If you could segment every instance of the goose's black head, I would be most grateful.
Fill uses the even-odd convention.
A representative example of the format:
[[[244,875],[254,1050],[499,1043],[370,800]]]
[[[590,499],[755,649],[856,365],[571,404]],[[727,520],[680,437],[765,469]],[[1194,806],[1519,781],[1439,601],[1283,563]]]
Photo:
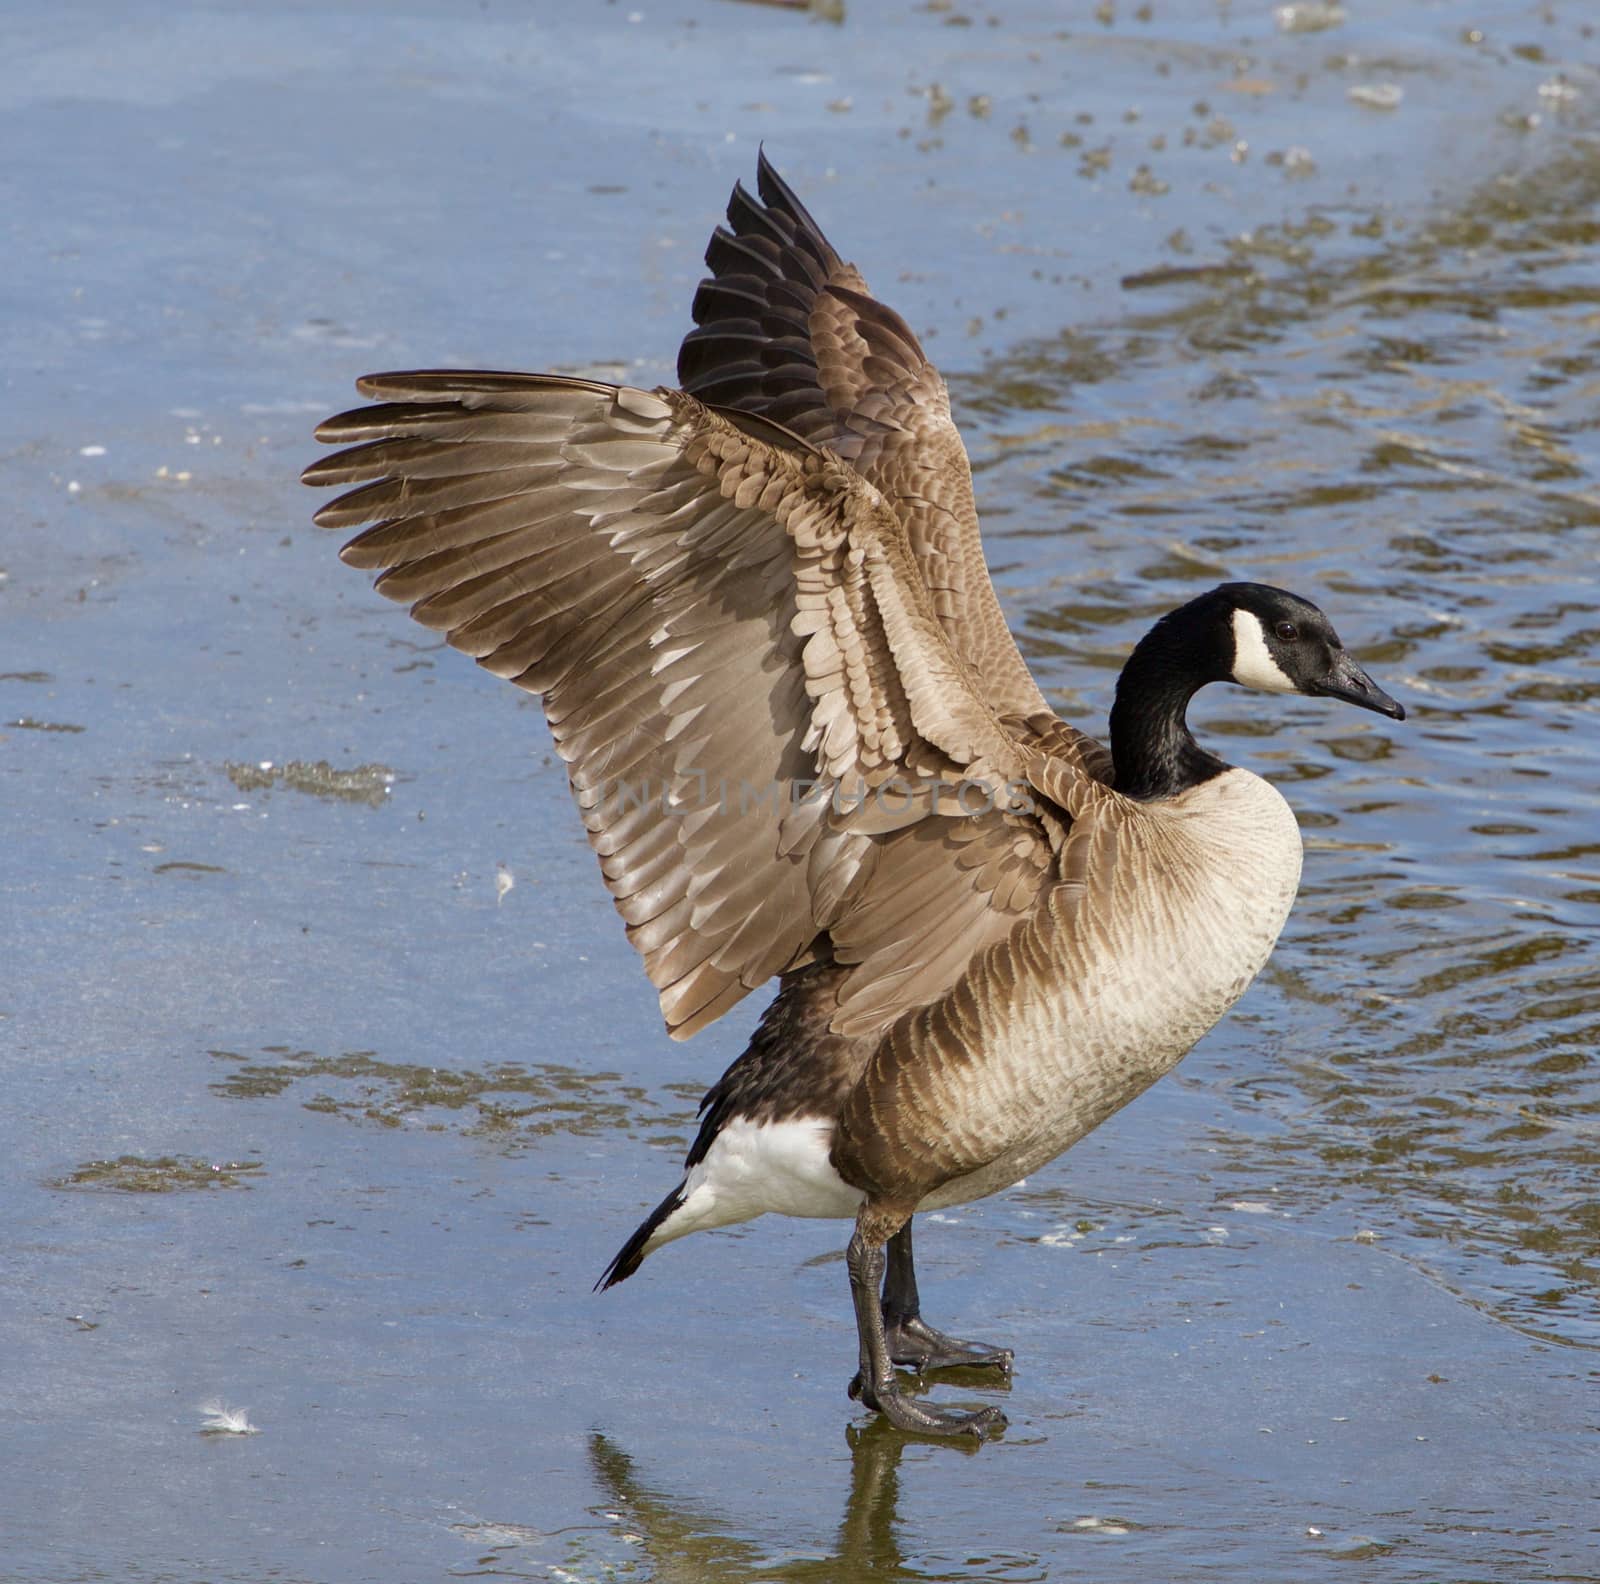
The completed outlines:
[[[1263,584],[1236,583],[1223,585],[1189,607],[1217,599],[1226,615],[1232,654],[1224,679],[1249,688],[1335,698],[1403,721],[1404,708],[1377,686],[1344,647],[1323,611],[1292,593]]]
[[[1225,681],[1267,692],[1293,692],[1342,700],[1402,721],[1405,710],[1376,684],[1345,649],[1327,616],[1309,601],[1269,585],[1242,582],[1223,584],[1163,617],[1134,650],[1120,678],[1110,723],[1117,789],[1141,800],[1173,795],[1225,771],[1226,764],[1199,747],[1187,729],[1185,714],[1190,697],[1207,683]]]

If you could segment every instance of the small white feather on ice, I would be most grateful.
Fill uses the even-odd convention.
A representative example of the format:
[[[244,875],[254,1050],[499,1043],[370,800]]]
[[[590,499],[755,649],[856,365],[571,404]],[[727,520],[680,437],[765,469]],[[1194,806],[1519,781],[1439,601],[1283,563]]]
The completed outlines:
[[[201,1434],[217,1434],[246,1435],[259,1433],[259,1428],[249,1421],[247,1407],[230,1408],[219,1398],[211,1398],[200,1404],[198,1410],[203,1417]]]

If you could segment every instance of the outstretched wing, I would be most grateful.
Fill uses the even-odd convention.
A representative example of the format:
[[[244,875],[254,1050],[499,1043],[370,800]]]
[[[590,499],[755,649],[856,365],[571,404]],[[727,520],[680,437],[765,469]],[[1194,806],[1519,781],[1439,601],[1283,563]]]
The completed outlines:
[[[932,607],[903,525],[876,489],[849,467],[760,417],[720,413],[679,392],[634,390],[550,376],[437,372],[371,376],[359,388],[378,404],[328,420],[318,438],[352,446],[307,468],[306,482],[356,486],[316,514],[324,527],[371,525],[344,548],[347,563],[380,571],[377,587],[489,669],[540,695],[606,880],[678,1038],[698,1030],[775,973],[806,960],[836,925],[841,961],[876,964],[885,948],[939,960],[910,975],[915,996],[942,991],[980,940],[1013,923],[1031,899],[1049,842],[1044,824],[1000,811],[1006,785],[1025,785],[1029,752],[1000,720]],[[901,846],[914,839],[943,858],[923,865],[915,912],[906,914]],[[941,861],[949,871],[944,903],[977,914],[963,942],[937,932]],[[867,1003],[873,1017],[886,1012],[883,990]],[[889,888],[872,884],[881,859]],[[795,797],[812,780],[822,794]]]
[[[878,488],[903,524],[919,571],[949,643],[980,679],[984,696],[998,713],[1027,714],[1047,708],[1010,635],[992,586],[980,541],[969,462],[951,415],[945,383],[900,315],[872,297],[859,271],[841,260],[802,204],[762,154],[758,166],[759,201],[736,185],[728,209],[728,227],[716,229],[705,257],[713,275],[701,283],[692,310],[698,328],[685,337],[679,356],[679,382],[707,403],[768,417],[815,443],[827,445]]]

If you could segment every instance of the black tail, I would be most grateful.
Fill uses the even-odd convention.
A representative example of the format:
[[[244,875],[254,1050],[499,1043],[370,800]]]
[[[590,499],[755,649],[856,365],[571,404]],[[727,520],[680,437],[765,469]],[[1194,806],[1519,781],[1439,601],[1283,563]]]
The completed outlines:
[[[595,1286],[596,1292],[609,1288],[626,1279],[638,1269],[644,1258],[645,1246],[661,1224],[685,1202],[681,1182],[650,1214],[633,1233],[605,1269]]]

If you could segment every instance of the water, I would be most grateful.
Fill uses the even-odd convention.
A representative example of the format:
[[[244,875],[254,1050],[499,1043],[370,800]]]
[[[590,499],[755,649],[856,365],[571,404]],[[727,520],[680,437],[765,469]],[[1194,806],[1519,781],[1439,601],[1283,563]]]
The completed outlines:
[[[850,8],[842,25],[776,7],[688,1],[623,8],[189,8],[143,17],[88,3],[19,21],[0,99],[8,261],[0,302],[10,509],[0,560],[0,1057],[4,1073],[0,1575],[29,1580],[756,1579],[1600,1579],[1596,1270],[1600,1268],[1600,853],[1597,151],[1593,24],[1577,4],[1367,5],[1325,31],[1279,31],[1267,6]],[[1213,689],[1195,712],[1203,736],[1279,781],[1306,826],[1306,886],[1259,986],[1172,1077],[1022,1189],[931,1221],[918,1242],[933,1319],[1017,1347],[1005,1439],[976,1453],[900,1440],[844,1400],[853,1346],[837,1227],[769,1222],[676,1246],[604,1299],[587,1290],[615,1247],[672,1180],[700,1090],[738,1050],[750,1015],[673,1046],[597,880],[534,705],[437,646],[339,566],[297,483],[311,427],[370,368],[459,362],[668,375],[710,225],[759,140],[946,370],[974,459],[996,581],[1030,664],[1067,718],[1100,728],[1120,658],[1153,615],[1225,576],[1281,581],[1322,603],[1410,721]],[[200,1404],[220,1396],[260,1433],[204,1434]],[[939,1383],[940,1399],[1000,1400],[978,1374]],[[1392,111],[1349,96],[1397,85]]]

